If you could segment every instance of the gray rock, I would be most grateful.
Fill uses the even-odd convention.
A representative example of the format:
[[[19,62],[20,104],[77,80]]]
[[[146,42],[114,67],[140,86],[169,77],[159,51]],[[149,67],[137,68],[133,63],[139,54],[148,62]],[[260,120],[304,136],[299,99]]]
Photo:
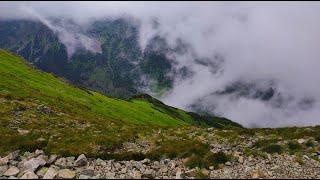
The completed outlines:
[[[67,159],[65,158],[58,158],[60,159],[56,160],[54,164],[57,166],[64,168],[67,166]]]
[[[297,141],[299,144],[303,144],[305,141],[305,139],[301,138],[302,139],[298,139]]]
[[[152,179],[155,177],[155,171],[151,169],[147,169],[143,172],[142,177]]]
[[[98,158],[96,161],[96,165],[99,166],[107,166],[107,163],[103,160]]]
[[[18,179],[18,178],[14,176],[11,176],[7,179]]]
[[[182,172],[181,168],[177,168],[176,172],[175,179],[182,179]]]
[[[59,170],[58,174],[58,178],[69,179],[73,179],[76,175],[75,171],[74,171],[67,169],[61,169],[63,170]]]
[[[22,168],[26,171],[30,171],[34,172],[35,171],[40,167],[44,166],[46,163],[46,161],[40,157],[36,157],[38,158],[33,158],[27,161],[23,164],[24,168]]]
[[[183,174],[190,177],[195,177],[197,173],[197,170],[196,169],[192,169],[187,171]]]
[[[80,174],[83,175],[90,176],[94,176],[95,174],[94,175],[94,170],[92,169],[85,169],[81,171]]]
[[[0,159],[0,166],[7,165],[9,161],[9,157],[7,156]]]
[[[138,170],[141,170],[139,171],[143,173],[145,170],[145,169],[142,163],[141,162],[137,162],[136,161],[135,166]]]
[[[116,174],[113,172],[107,172],[104,177],[106,179],[115,179]]]
[[[7,176],[16,176],[20,171],[17,167],[13,166],[11,167],[2,175]]]
[[[68,157],[66,159],[67,161],[66,165],[67,167],[71,167],[75,166],[75,157]]]
[[[92,177],[85,175],[81,175],[77,178],[80,179],[90,179]]]
[[[78,166],[85,166],[88,162],[86,156],[83,154],[81,154],[77,159],[75,162],[75,165]]]
[[[47,165],[50,165],[54,163],[58,158],[58,156],[56,155],[50,155],[50,156],[47,162]]]
[[[149,164],[150,163],[150,159],[145,159],[140,162],[144,164]]]
[[[231,166],[231,161],[230,163],[229,161],[225,163],[225,165],[230,166]]]
[[[50,167],[44,176],[43,179],[52,179],[56,177],[58,173],[59,168],[56,166],[52,166],[54,165],[50,166]]]
[[[0,166],[0,176],[5,172],[8,170],[8,166],[6,165],[2,166]]]
[[[243,156],[239,156],[238,161],[239,163],[243,164],[244,163],[244,159]]]
[[[17,161],[11,160],[13,161],[9,161],[9,165],[13,166],[17,166],[19,162]]]
[[[19,156],[20,150],[17,150],[13,152],[8,155],[9,160],[16,160]]]
[[[41,177],[45,177],[43,176],[47,173],[48,169],[47,167],[42,167],[41,169],[36,172],[37,176]]]
[[[38,179],[38,176],[33,172],[29,172],[31,171],[27,172],[19,179]]]
[[[38,150],[38,148],[35,152],[36,157],[37,156],[42,155],[44,155],[44,151],[42,150]]]

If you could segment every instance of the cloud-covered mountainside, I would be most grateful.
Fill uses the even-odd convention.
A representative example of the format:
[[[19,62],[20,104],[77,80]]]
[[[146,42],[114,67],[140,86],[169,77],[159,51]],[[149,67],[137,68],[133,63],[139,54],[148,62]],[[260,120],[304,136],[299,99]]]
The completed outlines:
[[[44,70],[53,72],[70,80],[79,85],[94,89],[106,94],[121,97],[127,97],[142,91],[158,96],[168,104],[190,110],[221,115],[240,123],[248,127],[270,127],[311,125],[320,124],[320,86],[318,82],[320,63],[320,34],[320,3],[314,2],[266,2],[260,3],[242,2],[238,3],[232,2],[156,2],[152,3],[108,2],[29,2],[2,2],[0,8],[0,47],[17,52]]]

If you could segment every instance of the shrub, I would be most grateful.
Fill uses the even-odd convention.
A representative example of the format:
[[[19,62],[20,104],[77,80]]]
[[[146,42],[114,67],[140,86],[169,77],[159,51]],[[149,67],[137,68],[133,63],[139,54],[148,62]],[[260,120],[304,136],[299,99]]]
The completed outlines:
[[[312,140],[308,140],[305,145],[308,147],[314,147],[315,145],[313,141]]]
[[[295,151],[302,149],[302,147],[299,143],[291,141],[288,143],[288,145],[289,149]]]
[[[215,153],[211,153],[211,152],[204,156],[200,156],[196,155],[191,156],[187,162],[186,161],[186,166],[190,167],[191,168],[199,167],[200,168],[208,168],[209,166],[213,166],[217,169],[219,164],[223,164],[228,161],[230,161],[231,157],[222,152]]]
[[[278,154],[282,153],[283,149],[281,145],[274,144],[270,144],[272,145],[269,145],[263,148],[262,150],[268,153],[280,153]]]

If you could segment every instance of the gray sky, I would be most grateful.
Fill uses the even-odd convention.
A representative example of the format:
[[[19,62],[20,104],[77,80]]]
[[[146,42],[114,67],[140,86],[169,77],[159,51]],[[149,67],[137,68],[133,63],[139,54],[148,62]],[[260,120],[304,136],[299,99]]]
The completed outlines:
[[[174,88],[161,99],[166,103],[182,108],[186,108],[197,100],[205,97],[201,104],[209,109],[215,106],[215,111],[224,116],[241,123],[246,126],[260,126],[267,127],[320,124],[320,85],[319,81],[320,73],[320,2],[315,2],[0,2],[0,17],[7,19],[18,18],[46,20],[49,16],[71,18],[81,25],[86,25],[94,19],[109,17],[131,16],[141,24],[140,37],[140,43],[142,50],[150,38],[156,34],[165,37],[171,46],[175,47],[176,39],[180,38],[192,46],[193,53],[182,56],[174,55],[178,62],[177,66],[186,65],[195,72],[194,76],[186,80],[175,79]],[[235,98],[231,96],[214,96],[209,94],[215,91],[220,90],[232,82],[239,79],[250,82],[260,82],[261,89],[269,87],[263,85],[265,80],[275,80],[275,88],[285,96],[294,97],[282,108],[272,106],[273,100],[269,102],[244,98]],[[208,68],[196,64],[193,60],[194,56],[211,58],[220,53],[224,58],[223,71],[217,74],[212,74]],[[315,103],[308,110],[303,110],[296,104],[305,97],[314,99]],[[153,29],[151,22],[155,17],[160,23],[159,29]],[[73,45],[73,38],[65,44]],[[63,35],[68,30],[58,30]],[[88,42],[87,37],[83,37],[84,42]]]

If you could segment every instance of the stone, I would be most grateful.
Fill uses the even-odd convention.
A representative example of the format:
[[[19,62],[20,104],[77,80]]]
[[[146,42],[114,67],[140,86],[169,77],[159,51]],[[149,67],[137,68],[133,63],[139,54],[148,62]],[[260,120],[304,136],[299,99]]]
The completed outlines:
[[[75,162],[76,166],[85,166],[88,162],[86,156],[83,154],[81,154],[77,159]]]
[[[230,163],[229,161],[225,163],[225,165],[230,166],[231,166],[231,161]]]
[[[299,144],[303,144],[305,141],[305,139],[299,139],[297,140]]]
[[[47,173],[48,169],[47,167],[42,167],[41,169],[36,172],[37,176],[41,177],[45,177],[43,176]]]
[[[67,169],[61,169],[63,170],[59,170],[58,174],[58,178],[69,179],[73,179],[76,175],[75,171],[74,171]]]
[[[256,171],[251,172],[251,176],[254,180],[255,179],[259,178],[264,177],[263,171],[262,173],[260,170],[256,170]]]
[[[35,155],[39,156],[40,155],[44,155],[44,151],[36,149],[38,150],[35,151]]]
[[[204,168],[205,169],[201,169],[201,171],[203,175],[208,176],[210,172],[206,169]]]
[[[8,155],[9,160],[16,160],[19,156],[20,150],[17,150],[13,152]]]
[[[56,166],[50,166],[50,167],[44,176],[43,179],[52,179],[56,177],[58,173],[59,168]]]
[[[94,175],[94,170],[92,169],[85,169],[80,172],[81,175],[94,176],[95,174]]]
[[[141,173],[138,171],[134,171],[133,174],[133,178],[136,179],[141,179]]]
[[[0,176],[5,172],[8,170],[8,166],[6,165],[2,166],[0,166]]]
[[[57,166],[62,167],[63,168],[67,166],[67,159],[65,158],[58,158],[60,159],[56,160],[54,164]]]
[[[142,176],[146,178],[153,179],[155,176],[155,171],[151,169],[146,169],[143,173],[143,175]]]
[[[197,174],[197,170],[196,169],[193,169],[186,171],[184,174],[190,177],[195,177]]]
[[[310,159],[307,155],[303,155],[303,158],[307,160],[311,160]]]
[[[71,167],[75,166],[75,157],[68,157],[66,159],[67,161],[66,165],[67,167]]]
[[[181,168],[177,168],[176,172],[175,179],[182,179],[182,172]]]
[[[150,159],[145,159],[140,162],[144,164],[149,164],[150,163]]]
[[[7,176],[16,176],[20,171],[17,167],[13,166],[11,167],[2,175]]]
[[[90,179],[92,177],[85,175],[81,175],[77,178],[80,179]]]
[[[44,166],[46,163],[46,161],[40,157],[36,158],[33,158],[27,161],[23,164],[24,168],[24,170],[30,171],[34,172],[35,171],[40,167]]]
[[[96,165],[99,166],[107,166],[107,163],[103,160],[99,158],[96,160]]]
[[[21,135],[25,135],[30,133],[30,131],[28,130],[18,129],[18,133]]]
[[[29,172],[31,171],[27,172],[19,179],[38,179],[38,176],[33,172]]]
[[[239,156],[238,161],[239,163],[243,164],[244,163],[244,159],[243,156]]]
[[[9,161],[9,157],[7,156],[0,159],[0,166],[7,165]]]
[[[58,158],[58,156],[56,155],[50,155],[50,156],[47,162],[47,165],[50,165],[54,163]]]
[[[7,179],[18,179],[18,178],[14,176],[11,176]]]
[[[106,179],[115,179],[116,174],[113,172],[107,172],[104,177]]]

